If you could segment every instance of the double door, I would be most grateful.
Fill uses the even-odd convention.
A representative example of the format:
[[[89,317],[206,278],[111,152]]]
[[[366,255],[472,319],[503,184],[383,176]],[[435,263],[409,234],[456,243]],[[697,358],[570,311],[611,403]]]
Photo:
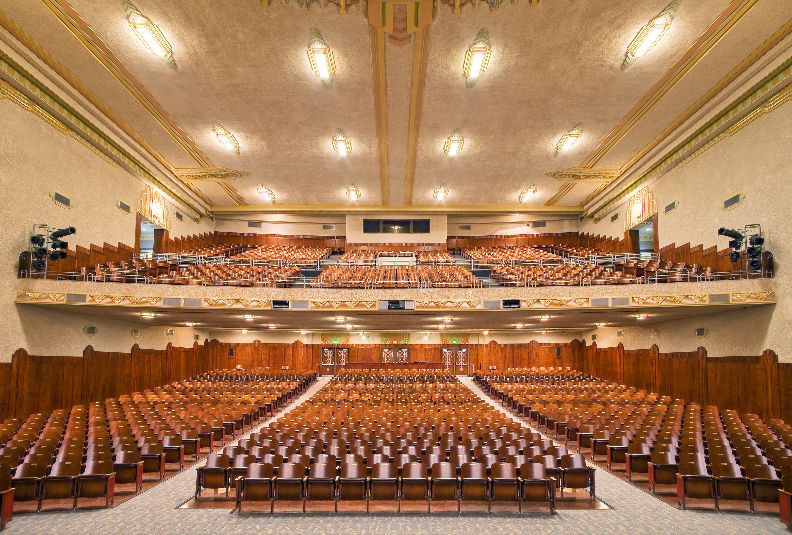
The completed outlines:
[[[349,347],[330,346],[321,348],[320,357],[320,371],[321,375],[336,375],[339,366],[345,366],[349,361]]]
[[[451,346],[445,346],[441,347],[441,356],[444,367],[456,375],[470,375],[470,351],[469,346],[453,345]]]

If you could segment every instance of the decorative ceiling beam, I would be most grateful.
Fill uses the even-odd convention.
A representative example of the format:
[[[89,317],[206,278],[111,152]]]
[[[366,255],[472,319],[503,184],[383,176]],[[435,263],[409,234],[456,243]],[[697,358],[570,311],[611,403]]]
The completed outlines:
[[[56,17],[77,39],[135,99],[154,119],[200,166],[214,167],[209,158],[200,150],[196,144],[168,113],[148,90],[131,72],[126,66],[105,44],[92,29],[71,6],[67,0],[41,0]]]
[[[471,6],[471,8],[475,8],[481,4],[485,4],[493,11],[500,8],[507,3],[507,0],[441,0],[440,3],[450,7],[455,15],[461,15],[462,8],[466,6]],[[537,7],[541,0],[528,0],[528,5],[531,7]],[[509,0],[508,3],[514,5],[518,4],[518,0]]]
[[[573,206],[521,205],[517,204],[501,205],[456,205],[452,206],[424,205],[399,206],[389,205],[359,205],[341,204],[285,205],[261,204],[259,205],[231,206],[214,206],[211,210],[215,215],[224,214],[257,213],[255,212],[274,213],[385,213],[391,212],[408,213],[459,214],[489,214],[514,213],[529,214],[533,213],[552,214],[581,214],[581,207]]]
[[[644,96],[584,160],[579,167],[593,167],[631,131],[634,126],[661,100],[688,71],[695,66],[750,9],[759,0],[733,0],[718,17],[686,52]]]
[[[620,169],[595,169],[579,167],[575,167],[557,171],[546,172],[546,176],[556,179],[563,182],[588,183],[592,184],[604,182],[605,183],[610,183],[619,177],[620,173]]]
[[[379,159],[381,204],[389,204],[390,195],[389,180],[388,135],[387,102],[387,91],[385,61],[385,33],[372,26],[370,30],[370,35],[372,50],[372,61],[374,84],[375,117],[376,121]]]
[[[237,205],[243,207],[248,205],[246,199],[235,189],[233,185],[226,181],[218,181],[217,183],[226,193]]]
[[[565,182],[551,198],[546,201],[545,205],[550,207],[554,206],[576,186],[576,182]]]
[[[429,48],[430,25],[416,33],[413,52],[411,94],[408,130],[406,184],[405,189],[404,204],[408,205],[412,204],[418,145],[420,134],[421,114],[424,95]]]

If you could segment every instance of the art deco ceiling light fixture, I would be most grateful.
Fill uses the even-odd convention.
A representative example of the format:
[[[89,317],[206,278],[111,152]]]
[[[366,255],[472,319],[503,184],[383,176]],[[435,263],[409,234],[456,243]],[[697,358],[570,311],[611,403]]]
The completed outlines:
[[[463,74],[466,80],[467,87],[472,87],[487,68],[492,54],[488,39],[488,31],[482,28],[478,33],[472,45],[467,49],[463,65]]]
[[[344,316],[336,316],[333,318],[336,323],[342,323],[346,322],[348,318]]]
[[[168,63],[175,65],[173,54],[173,49],[158,26],[140,12],[135,5],[127,0],[124,4],[128,24],[141,43],[154,54]]]
[[[275,193],[271,189],[267,187],[262,184],[259,184],[256,189],[258,195],[266,202],[270,203],[275,204],[276,198]]]
[[[518,196],[518,203],[521,204],[525,203],[537,193],[537,185],[531,185],[525,189],[520,192]]]
[[[153,319],[157,317],[157,314],[153,312],[142,312],[139,314],[141,318],[146,319]]]
[[[241,316],[243,320],[248,321],[253,321],[255,318],[256,317],[250,314],[246,314]]]
[[[333,52],[324,40],[321,33],[316,29],[312,29],[310,33],[311,37],[309,43],[307,53],[312,71],[319,77],[323,84],[329,85],[336,72],[336,67]]]
[[[449,316],[445,316],[442,318],[442,322],[445,324],[449,324],[453,322],[453,317]]]
[[[362,196],[362,191],[354,184],[347,186],[346,195],[349,200],[353,202],[357,202]]]
[[[635,319],[639,321],[643,321],[651,317],[653,315],[646,313],[638,313],[631,316],[635,318]]]
[[[442,184],[433,191],[433,198],[438,201],[444,201],[449,197],[450,191]]]
[[[578,141],[582,135],[582,124],[578,123],[573,129],[563,134],[559,139],[556,145],[556,155],[561,152],[568,152]]]
[[[218,142],[228,150],[236,154],[240,154],[240,146],[238,141],[234,135],[217,122],[213,122],[213,132]]]
[[[622,66],[622,68],[626,68],[649,52],[653,48],[654,48],[670,28],[678,5],[677,0],[673,0],[655,17],[644,26],[639,31],[628,46]]]
[[[352,144],[350,139],[339,129],[336,133],[332,140],[332,144],[333,148],[339,155],[343,157],[347,157],[351,153],[352,149]]]
[[[463,149],[464,145],[464,139],[459,129],[455,129],[451,134],[445,141],[443,146],[443,150],[445,154],[449,157],[454,157]]]
[[[552,317],[551,315],[541,315],[543,316],[539,316],[538,319],[543,322],[549,321]]]

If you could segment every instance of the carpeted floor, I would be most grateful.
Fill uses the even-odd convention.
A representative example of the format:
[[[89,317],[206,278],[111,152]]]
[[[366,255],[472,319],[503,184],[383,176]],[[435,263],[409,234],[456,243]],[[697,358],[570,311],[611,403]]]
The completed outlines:
[[[562,510],[554,517],[542,512],[528,515],[504,514],[409,513],[395,514],[311,514],[241,515],[229,513],[228,509],[181,509],[177,508],[193,496],[195,481],[195,466],[111,510],[41,513],[16,515],[5,531],[9,534],[87,534],[214,533],[231,534],[264,533],[367,534],[390,533],[434,533],[446,535],[477,533],[497,534],[504,533],[599,533],[686,534],[787,533],[776,516],[706,511],[682,511],[653,497],[603,470],[597,471],[597,496],[612,508],[608,510]],[[328,379],[323,377],[290,407],[297,406],[324,385]],[[509,413],[488,398],[466,377],[462,381],[504,413]]]

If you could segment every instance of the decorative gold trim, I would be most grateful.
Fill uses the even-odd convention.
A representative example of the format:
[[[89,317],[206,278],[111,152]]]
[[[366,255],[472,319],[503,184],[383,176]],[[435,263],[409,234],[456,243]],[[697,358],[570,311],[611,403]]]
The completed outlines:
[[[390,205],[388,138],[387,97],[387,88],[385,64],[385,33],[371,25],[370,30],[374,86],[375,110],[379,158],[381,205]]]
[[[176,176],[183,180],[196,181],[211,181],[216,182],[227,181],[231,181],[246,175],[247,173],[239,170],[222,167],[212,167],[208,168],[177,168],[173,169]]]
[[[248,204],[242,195],[236,190],[232,184],[226,181],[218,182],[218,184],[223,191],[239,206],[247,206]]]
[[[138,102],[175,141],[201,166],[212,167],[213,165],[209,159],[198,147],[188,135],[167,112],[148,90],[129,70],[126,66],[105,44],[92,29],[71,6],[67,0],[41,0],[56,17],[78,40]]]
[[[772,291],[768,291],[764,292],[756,292],[738,293],[740,292],[731,293],[730,303],[768,303],[775,302],[775,293]]]
[[[654,106],[664,96],[672,89],[681,78],[703,58],[706,54],[748,11],[759,0],[733,0],[729,5],[686,52],[645,95],[583,161],[580,167],[593,167],[614,147],[618,144],[621,140]]]
[[[685,304],[700,305],[705,305],[709,304],[709,294],[684,294],[682,295],[669,295],[647,296],[634,296],[630,298],[631,304],[642,306],[676,306]]]
[[[533,309],[540,308],[544,309],[555,308],[585,308],[591,306],[591,298],[551,298],[547,299],[525,299],[521,300],[521,308],[528,308]]]
[[[101,305],[117,305],[140,306],[150,306],[161,305],[163,298],[161,297],[135,296],[123,295],[101,294],[87,294],[86,304]]]
[[[250,308],[261,309],[272,309],[272,300],[236,298],[204,298],[203,301],[207,306],[214,308],[242,308],[246,309]]]
[[[580,167],[574,167],[558,171],[551,171],[545,174],[547,176],[563,182],[591,183],[593,184],[603,182],[607,184],[612,182],[618,178],[621,173],[621,169],[596,169]]]
[[[378,205],[338,204],[295,205],[281,204],[274,206],[270,204],[257,204],[255,205],[233,206],[212,206],[211,211],[215,214],[230,214],[263,212],[296,213],[313,213],[334,212],[357,213],[380,213],[397,211],[404,213],[506,213],[540,213],[579,214],[582,210],[580,206],[522,205],[518,204],[498,205],[412,205],[408,206]]]
[[[576,182],[566,182],[560,186],[556,193],[549,199],[545,203],[546,206],[554,206],[576,186]]]
[[[429,52],[430,25],[415,33],[413,49],[412,75],[407,147],[407,168],[404,201],[405,205],[411,205],[413,201],[414,185],[418,147],[420,132],[421,116]]]
[[[792,76],[792,56],[741,95],[719,113],[668,152],[645,173],[630,183],[621,187],[618,191],[612,194],[607,202],[592,212],[591,216],[598,220],[608,213],[627,196],[629,191],[633,191],[651,179],[673,168],[676,163],[685,159],[700,149],[706,141],[744,119],[764,104],[770,102],[776,95],[767,95],[780,85],[790,83],[788,79]],[[785,95],[771,104],[769,110],[775,109],[786,101]],[[754,120],[764,113],[759,113],[750,120]],[[746,113],[746,109],[752,106],[756,107]],[[765,99],[765,102],[756,103],[761,99]],[[735,122],[731,125],[727,124],[731,121]],[[776,93],[781,95],[781,90]],[[744,117],[738,117],[744,113]]]
[[[662,141],[666,139],[684,123],[692,117],[729,85],[756,63],[756,61],[792,33],[792,19],[790,19],[768,39],[746,57],[725,76],[698,99],[647,144],[625,162],[621,167],[622,171],[628,169],[658,146]]]
[[[18,291],[16,294],[16,302],[39,302],[46,301],[52,303],[60,303],[65,302],[66,294],[59,292],[40,292]]]
[[[5,53],[0,50],[0,82],[3,82],[2,88],[7,94],[16,93],[25,97],[10,99],[30,111],[40,107],[41,111],[35,113],[54,127],[56,122],[62,125],[58,130],[69,130],[107,158],[122,168],[145,179],[183,206],[192,211],[199,217],[204,214],[190,203],[186,201],[160,180],[144,165],[96,126],[68,104]]]
[[[732,136],[759,118],[773,111],[782,105],[787,103],[792,102],[792,84],[791,84],[772,97],[766,102],[738,121],[733,125],[698,149],[679,163],[676,167],[681,168],[694,159],[698,157],[718,143]]]
[[[429,309],[433,310],[442,309],[483,309],[483,302],[476,300],[464,300],[460,301],[450,300],[430,300],[428,301],[416,301],[415,304],[416,310],[424,310]]]
[[[334,310],[371,310],[376,308],[377,302],[375,301],[332,301],[310,300],[310,309],[317,309],[321,310],[325,309]]]

